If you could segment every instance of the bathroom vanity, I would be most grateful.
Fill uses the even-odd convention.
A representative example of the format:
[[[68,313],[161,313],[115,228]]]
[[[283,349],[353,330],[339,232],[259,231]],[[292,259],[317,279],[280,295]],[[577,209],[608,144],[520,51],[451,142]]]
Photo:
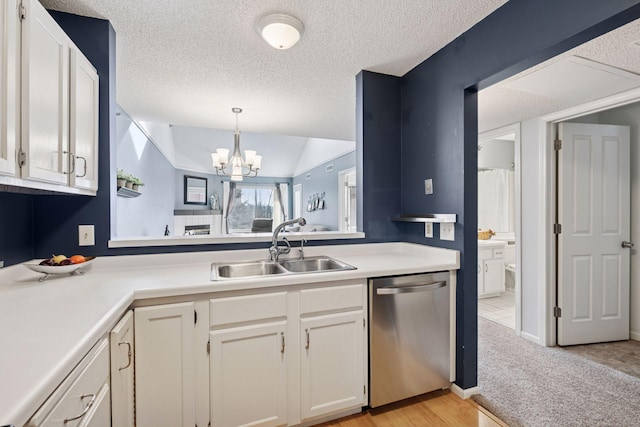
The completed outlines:
[[[507,242],[498,240],[478,240],[478,259],[477,270],[478,298],[484,298],[498,296],[505,291],[505,267],[504,258]]]

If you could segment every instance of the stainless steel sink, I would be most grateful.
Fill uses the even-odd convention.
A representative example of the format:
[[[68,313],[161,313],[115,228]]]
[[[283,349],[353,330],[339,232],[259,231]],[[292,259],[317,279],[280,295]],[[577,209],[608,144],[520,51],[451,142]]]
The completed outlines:
[[[293,273],[318,272],[348,270],[355,269],[355,268],[347,264],[341,262],[329,257],[307,257],[309,258],[299,259],[283,260],[279,262],[285,269]]]
[[[352,270],[356,268],[342,262],[326,256],[321,256],[317,257],[310,257],[302,259],[288,259],[277,262],[265,261],[261,261],[230,263],[223,264],[213,263],[211,267],[211,280],[215,281],[220,280],[238,278],[248,278],[275,275],[282,275]]]
[[[224,264],[212,264],[211,276],[212,280],[217,280],[221,278],[238,278],[255,277],[278,274],[284,274],[288,272],[279,264],[274,262],[260,261],[253,262],[248,262]]]

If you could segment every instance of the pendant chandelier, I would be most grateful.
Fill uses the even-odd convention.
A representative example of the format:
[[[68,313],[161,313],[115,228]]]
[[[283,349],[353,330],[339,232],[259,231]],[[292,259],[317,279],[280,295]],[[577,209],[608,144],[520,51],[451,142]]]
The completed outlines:
[[[238,116],[243,109],[235,107],[231,111],[236,114],[236,125],[234,133],[234,149],[230,160],[228,160],[229,149],[219,148],[215,152],[211,152],[212,164],[215,168],[217,176],[230,176],[231,181],[242,181],[244,177],[256,177],[261,166],[261,162],[262,156],[256,154],[255,150],[244,150],[245,157],[241,157],[240,144],[240,133],[238,123]],[[227,165],[231,167],[231,171],[226,170]]]

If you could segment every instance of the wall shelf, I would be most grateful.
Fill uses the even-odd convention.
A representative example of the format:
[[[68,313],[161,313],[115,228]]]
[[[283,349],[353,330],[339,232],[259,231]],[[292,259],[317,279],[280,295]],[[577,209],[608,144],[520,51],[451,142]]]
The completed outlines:
[[[125,187],[118,187],[117,190],[117,195],[121,197],[129,198],[133,198],[137,197],[141,195],[141,193]]]
[[[455,223],[457,219],[457,214],[408,214],[406,215],[399,215],[391,219],[393,220],[391,221],[400,222],[431,223]]]

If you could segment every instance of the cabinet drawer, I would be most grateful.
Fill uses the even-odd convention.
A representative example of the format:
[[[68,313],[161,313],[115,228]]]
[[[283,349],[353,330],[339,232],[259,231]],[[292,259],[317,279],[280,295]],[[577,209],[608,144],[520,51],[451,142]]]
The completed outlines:
[[[210,326],[217,326],[226,324],[255,321],[270,319],[281,317],[286,317],[287,311],[286,296],[286,292],[279,292],[263,294],[210,299]]]
[[[108,384],[104,384],[97,397],[95,402],[90,410],[83,419],[79,427],[111,427],[110,400],[110,389]]]
[[[502,248],[496,248],[494,249],[493,250],[493,258],[503,258],[504,256],[504,249]]]
[[[478,252],[478,262],[482,264],[482,260],[487,259],[491,259],[493,256],[492,249],[479,249]]]
[[[352,308],[359,308],[363,307],[364,293],[364,284],[353,284],[355,285],[336,286],[323,288],[302,290],[300,293],[300,304],[301,314],[305,314],[318,312],[342,310]]]
[[[26,426],[31,427],[75,427],[80,425],[87,414],[92,412],[93,407],[101,403],[98,398],[101,390],[109,381],[109,348],[107,339],[102,339],[87,355],[33,417]],[[82,417],[78,416],[84,413]],[[70,420],[76,417],[78,419]]]

